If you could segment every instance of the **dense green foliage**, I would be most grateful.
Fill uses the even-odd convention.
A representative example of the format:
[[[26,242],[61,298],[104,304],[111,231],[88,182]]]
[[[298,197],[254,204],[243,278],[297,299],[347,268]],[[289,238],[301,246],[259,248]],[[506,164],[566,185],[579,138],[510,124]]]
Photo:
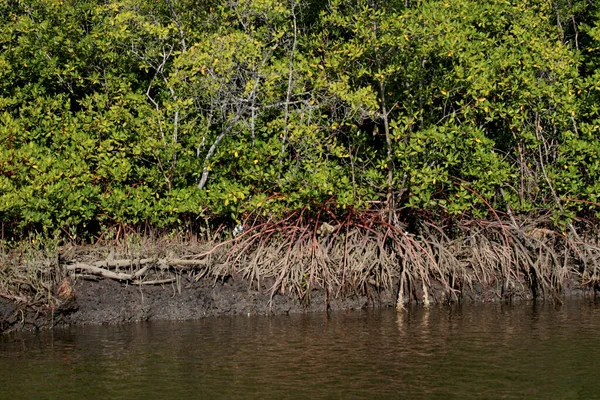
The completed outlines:
[[[293,0],[6,0],[0,4],[0,213],[4,229],[17,235],[28,230],[95,233],[103,226],[147,224],[160,227],[192,221],[252,221],[252,217],[277,218],[302,210],[342,215],[347,209],[382,208],[392,223],[415,213],[437,220],[450,217],[496,218],[500,215],[551,215],[557,224],[598,217],[600,198],[600,36],[599,9],[593,0],[529,1],[493,0],[419,1],[339,0],[301,4]]]

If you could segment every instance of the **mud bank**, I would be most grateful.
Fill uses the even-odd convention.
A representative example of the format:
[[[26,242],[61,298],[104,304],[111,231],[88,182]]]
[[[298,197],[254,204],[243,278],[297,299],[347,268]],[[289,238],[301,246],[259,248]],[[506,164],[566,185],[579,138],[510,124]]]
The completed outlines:
[[[162,320],[186,320],[221,315],[256,315],[314,312],[372,307],[399,307],[477,301],[489,302],[530,300],[559,301],[569,297],[594,296],[600,287],[600,235],[576,235],[572,238],[552,231],[484,221],[465,223],[457,228],[452,237],[433,226],[423,225],[418,235],[380,225],[372,227],[329,227],[327,232],[306,227],[302,229],[279,224],[259,226],[225,241],[133,235],[125,240],[106,245],[74,246],[46,246],[36,250],[32,244],[5,254],[0,260],[0,331],[40,328],[76,324],[114,324],[135,321]]]
[[[81,279],[74,283],[72,295],[53,309],[34,309],[16,302],[0,298],[0,333],[13,331],[43,329],[71,325],[108,324],[158,320],[192,320],[212,316],[253,315],[278,315],[294,313],[323,312],[354,309],[395,307],[397,303],[397,293],[369,287],[365,292],[342,296],[326,295],[324,290],[312,290],[308,301],[301,301],[291,295],[279,293],[271,296],[266,286],[258,289],[242,279],[229,278],[224,281],[204,280],[197,281],[192,278],[183,276],[177,283],[153,286],[128,285],[109,279],[87,280]],[[471,288],[464,288],[460,302],[512,302],[534,299],[530,291],[513,289],[509,292],[502,293],[502,286],[483,287],[475,285]],[[564,287],[560,298],[595,296],[594,291],[579,285],[576,280],[570,280]],[[433,304],[452,302],[442,286],[432,285],[431,299]],[[406,297],[405,302],[422,307],[422,302]],[[417,300],[423,294],[416,290],[412,294]]]
[[[54,309],[36,310],[5,299],[0,298],[0,332],[4,331],[40,329],[69,325],[108,324],[157,320],[190,320],[213,316],[240,315],[278,315],[291,313],[322,312],[332,310],[359,309],[369,307],[391,307],[396,303],[392,292],[376,292],[336,298],[327,298],[323,291],[315,290],[311,292],[310,302],[303,302],[289,295],[279,293],[272,296],[264,289],[250,288],[250,284],[241,280],[237,281],[231,278],[217,282],[205,280],[196,281],[188,277],[182,277],[178,283],[159,286],[146,286],[126,285],[110,279],[100,279],[96,281],[80,280],[74,284],[72,296]]]

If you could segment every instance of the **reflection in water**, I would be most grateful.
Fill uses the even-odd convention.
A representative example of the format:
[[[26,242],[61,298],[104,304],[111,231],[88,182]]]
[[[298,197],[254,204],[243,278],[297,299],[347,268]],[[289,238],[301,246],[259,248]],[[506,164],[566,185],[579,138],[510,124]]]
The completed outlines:
[[[578,300],[556,308],[550,304],[513,306],[497,304],[409,309],[401,315],[392,310],[285,316],[272,318],[258,317],[213,318],[190,322],[168,322],[75,328],[0,338],[0,382],[3,398],[240,398],[469,398],[596,398],[595,374],[600,352],[597,345],[600,334],[600,307],[593,303]]]

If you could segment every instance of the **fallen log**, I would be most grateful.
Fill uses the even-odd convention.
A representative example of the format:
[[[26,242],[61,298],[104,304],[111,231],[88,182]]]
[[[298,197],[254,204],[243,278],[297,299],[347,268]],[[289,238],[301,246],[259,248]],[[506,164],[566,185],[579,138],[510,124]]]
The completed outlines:
[[[78,262],[74,264],[70,264],[69,266],[74,265],[83,265],[87,266],[107,269],[147,265],[151,264],[158,265],[164,265],[172,267],[177,266],[204,266],[210,264],[207,259],[198,260],[182,259],[173,259],[165,258],[161,259],[151,258],[146,258],[144,259],[127,259],[98,261],[90,263]]]
[[[137,279],[140,278],[143,274],[147,273],[146,272],[149,268],[150,267],[146,266],[137,271],[133,274],[132,273],[132,277],[133,279]]]
[[[142,259],[130,259],[110,260],[98,261],[88,264],[95,267],[106,268],[114,268],[134,266],[140,266],[148,264],[156,263],[158,259],[154,258],[146,258]]]
[[[106,278],[118,280],[123,281],[127,281],[132,280],[134,274],[129,274],[111,271],[106,269],[97,267],[93,265],[80,263],[65,266],[70,271],[82,270],[90,273],[94,275],[98,275]]]
[[[206,259],[199,260],[181,259],[162,259],[164,260],[159,260],[163,263],[170,266],[204,266],[209,264],[209,261]]]
[[[176,281],[176,278],[169,278],[165,279],[158,280],[142,281],[133,281],[132,284],[137,285],[154,285],[170,283]]]
[[[171,282],[171,280],[148,281],[149,283],[138,281],[151,267],[150,263],[154,265],[159,269],[163,270],[171,268],[176,268],[181,269],[205,266],[210,262],[206,259],[199,260],[181,259],[166,259],[146,258],[144,259],[128,259],[99,261],[91,263],[78,262],[73,264],[66,265],[67,271],[83,271],[89,274],[115,280],[124,281],[132,281],[143,284],[158,284]],[[140,266],[145,265],[134,273],[125,273],[113,271],[108,268],[111,268]]]

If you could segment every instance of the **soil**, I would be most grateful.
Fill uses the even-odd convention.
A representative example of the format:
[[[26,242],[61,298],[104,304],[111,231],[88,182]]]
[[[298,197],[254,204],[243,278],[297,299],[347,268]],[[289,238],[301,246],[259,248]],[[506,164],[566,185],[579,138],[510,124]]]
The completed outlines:
[[[389,291],[379,291],[373,287],[365,292],[343,297],[326,296],[322,290],[312,290],[309,301],[301,301],[292,295],[277,293],[272,298],[268,292],[268,284],[259,289],[242,280],[236,280],[229,276],[225,281],[203,280],[196,281],[190,277],[182,276],[179,283],[151,286],[127,285],[111,279],[79,280],[73,284],[72,294],[54,309],[36,309],[0,298],[0,332],[49,328],[68,325],[109,324],[157,320],[191,320],[212,316],[235,315],[271,315],[384,307],[395,307],[397,294]],[[515,290],[503,294],[500,287],[483,288],[475,284],[473,288],[463,289],[462,302],[512,301],[520,299],[531,300],[531,293]],[[562,297],[575,297],[594,294],[581,286],[573,280],[564,286]],[[432,285],[429,295],[432,303],[450,302],[441,286]],[[422,294],[417,290],[413,295],[420,299]]]
[[[0,298],[0,331],[27,330],[69,325],[104,324],[117,324],[131,322],[158,320],[191,320],[212,316],[235,315],[270,315],[350,309],[359,309],[367,307],[389,307],[395,304],[393,294],[385,292],[379,292],[327,299],[323,291],[317,290],[312,291],[310,301],[303,302],[290,295],[278,293],[271,298],[266,287],[259,289],[250,287],[249,283],[228,278],[224,281],[204,280],[197,281],[188,277],[181,277],[179,284],[169,284],[153,286],[126,285],[111,279],[86,280],[80,279],[73,286],[73,294],[54,309],[37,310]]]

